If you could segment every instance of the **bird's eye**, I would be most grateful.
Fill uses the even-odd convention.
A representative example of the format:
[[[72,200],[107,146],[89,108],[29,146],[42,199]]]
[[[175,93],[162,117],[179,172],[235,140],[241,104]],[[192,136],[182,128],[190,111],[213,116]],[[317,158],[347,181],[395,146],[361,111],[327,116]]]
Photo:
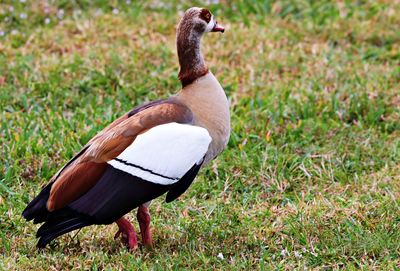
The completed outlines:
[[[202,9],[200,14],[200,18],[201,18],[208,23],[209,22],[210,22],[212,16],[210,12],[211,11],[209,11],[206,9]]]

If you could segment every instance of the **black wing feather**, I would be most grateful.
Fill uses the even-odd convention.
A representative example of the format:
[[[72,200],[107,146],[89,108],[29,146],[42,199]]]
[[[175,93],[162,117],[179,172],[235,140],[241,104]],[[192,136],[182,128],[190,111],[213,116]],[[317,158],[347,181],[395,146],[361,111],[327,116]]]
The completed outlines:
[[[109,165],[101,178],[92,189],[80,198],[69,205],[71,209],[78,211],[76,212],[84,213],[92,217],[96,222],[96,224],[109,224],[115,221],[133,209],[144,203],[160,196],[169,190],[169,186],[152,183],[115,168]]]
[[[201,167],[202,163],[200,164],[195,164],[178,182],[172,185],[167,194],[166,198],[166,202],[168,203],[176,199],[185,192],[194,180],[198,173]]]
[[[27,206],[22,213],[22,216],[29,221],[30,220],[34,219],[34,224],[39,223],[45,221],[50,212],[46,209],[46,204],[49,197],[51,188],[54,182],[58,178],[65,168],[66,168],[70,165],[87,150],[88,146],[86,146],[66,164],[63,167],[59,172],[52,182],[48,183],[41,191],[38,196],[35,197]]]

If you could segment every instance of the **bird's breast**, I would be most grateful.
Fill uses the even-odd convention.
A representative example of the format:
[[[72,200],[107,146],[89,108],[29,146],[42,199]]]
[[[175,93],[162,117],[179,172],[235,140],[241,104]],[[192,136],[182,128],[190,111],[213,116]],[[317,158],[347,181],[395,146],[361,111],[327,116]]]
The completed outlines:
[[[194,125],[200,126],[206,128],[211,136],[212,140],[205,158],[205,163],[211,160],[224,150],[228,142],[230,134],[230,120],[229,103],[225,93],[218,81],[210,71],[209,73],[182,89],[182,90],[177,96],[178,99],[191,109],[194,115]]]

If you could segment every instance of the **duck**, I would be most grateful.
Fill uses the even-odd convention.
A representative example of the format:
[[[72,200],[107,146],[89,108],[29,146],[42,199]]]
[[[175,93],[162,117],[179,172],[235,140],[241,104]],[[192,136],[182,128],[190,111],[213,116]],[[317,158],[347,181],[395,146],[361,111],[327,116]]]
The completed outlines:
[[[115,120],[95,136],[68,162],[57,172],[22,212],[22,216],[35,224],[42,223],[36,233],[38,249],[44,248],[57,237],[86,226],[117,224],[118,228],[115,239],[120,237],[129,250],[138,248],[138,240],[134,227],[125,215],[137,208],[136,216],[139,224],[142,243],[145,247],[153,248],[149,207],[152,200],[166,194],[165,202],[169,203],[181,196],[190,186],[202,168],[215,158],[226,148],[230,134],[230,115],[228,99],[220,83],[206,65],[200,47],[203,34],[210,32],[224,32],[224,27],[217,22],[214,15],[206,8],[192,7],[185,11],[178,25],[176,39],[177,52],[180,68],[178,77],[182,85],[181,90],[169,98],[152,101],[138,106]]]

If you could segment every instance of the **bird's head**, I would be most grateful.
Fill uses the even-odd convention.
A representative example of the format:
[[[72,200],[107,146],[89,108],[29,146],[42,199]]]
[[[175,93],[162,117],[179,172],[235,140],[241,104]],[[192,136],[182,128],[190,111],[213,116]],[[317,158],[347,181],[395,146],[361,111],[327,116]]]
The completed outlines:
[[[184,32],[189,33],[193,31],[200,35],[201,35],[207,32],[224,32],[225,30],[223,26],[219,25],[213,15],[208,9],[196,7],[193,7],[186,10],[179,24],[178,28],[178,32]]]

